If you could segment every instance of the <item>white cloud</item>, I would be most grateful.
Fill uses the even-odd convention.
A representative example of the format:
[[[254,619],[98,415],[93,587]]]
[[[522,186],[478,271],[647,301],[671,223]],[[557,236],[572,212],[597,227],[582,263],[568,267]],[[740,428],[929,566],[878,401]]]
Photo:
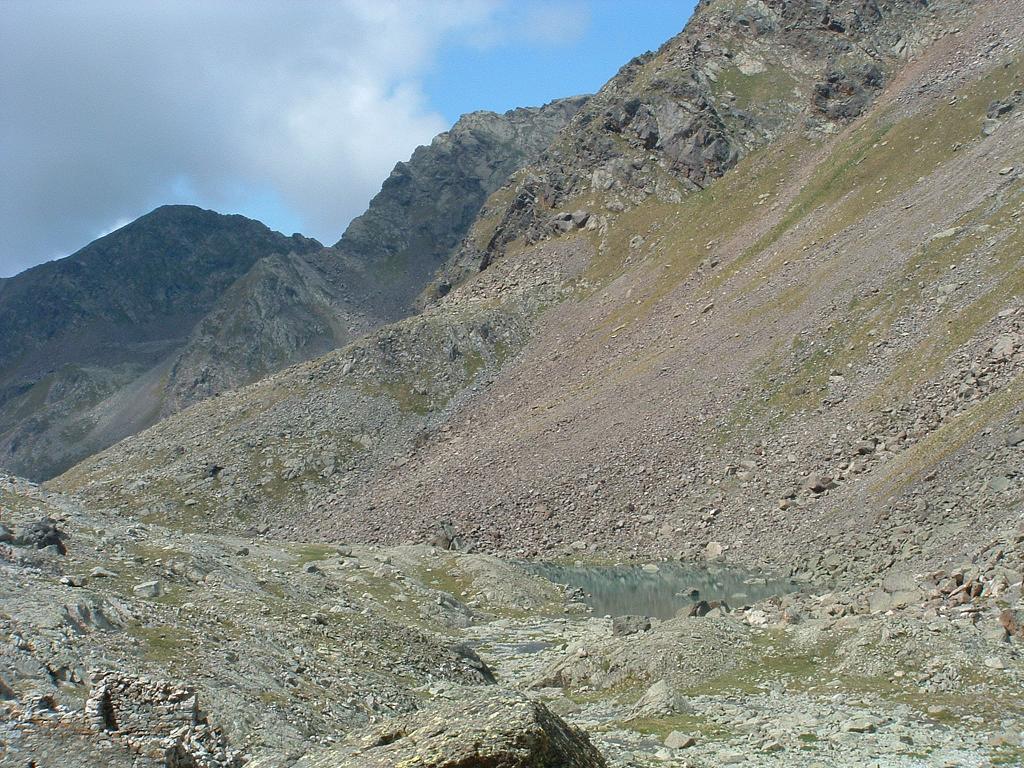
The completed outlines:
[[[344,0],[332,3],[258,0],[242,3],[204,0],[76,3],[7,0],[0,15],[0,88],[5,102],[0,117],[0,275],[13,273],[56,252],[66,253],[86,243],[112,222],[138,216],[185,185],[210,205],[230,210],[238,189],[268,190],[301,219],[305,233],[333,243],[350,218],[360,212],[394,164],[447,126],[425,98],[418,81],[438,49],[450,36],[471,36],[490,24],[501,4],[495,0]]]
[[[466,41],[480,50],[511,43],[521,43],[545,45],[563,45],[578,41],[586,32],[591,20],[590,6],[583,0],[513,0],[468,29],[470,34]]]

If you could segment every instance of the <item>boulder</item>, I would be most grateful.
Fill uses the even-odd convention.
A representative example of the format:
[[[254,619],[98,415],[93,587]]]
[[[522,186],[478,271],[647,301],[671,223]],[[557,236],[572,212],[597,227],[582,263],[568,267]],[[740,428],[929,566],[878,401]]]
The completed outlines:
[[[1018,337],[1014,334],[1000,334],[992,343],[990,355],[993,360],[999,362],[1008,360],[1013,357],[1019,343]]]
[[[62,555],[66,554],[66,548],[64,544],[65,534],[59,530],[55,522],[50,517],[45,517],[22,528],[13,539],[13,543],[17,546],[23,546],[41,549],[52,547]]]
[[[1000,624],[1009,636],[1018,638],[1024,641],[1024,610],[1019,610],[1007,609],[1002,611],[999,617]]]
[[[690,708],[686,700],[675,691],[666,680],[662,679],[652,685],[638,701],[630,712],[628,720],[644,718],[663,717],[689,712]]]
[[[865,715],[846,720],[841,725],[841,731],[849,733],[874,733],[883,722],[881,719],[870,715]]]
[[[140,583],[133,588],[133,592],[138,596],[148,598],[155,598],[163,595],[163,588],[159,581],[154,580]]]
[[[445,521],[439,524],[434,534],[428,543],[438,549],[449,551],[468,551],[468,548],[459,535],[451,522]]]
[[[707,543],[705,550],[705,560],[709,562],[720,559],[724,556],[725,548],[721,543],[714,541]]]
[[[612,622],[612,637],[618,637],[632,635],[647,631],[651,629],[651,622],[649,617],[643,616],[628,615],[624,616],[615,617]]]
[[[108,616],[100,602],[86,600],[64,606],[62,617],[64,621],[78,632],[83,633],[94,630],[111,631],[119,628],[124,625],[115,611],[112,616]]]
[[[443,703],[407,716],[398,717],[350,738],[348,744],[308,754],[295,764],[295,768],[392,768],[396,766],[415,766],[419,768],[467,768],[474,766],[501,768],[605,768],[606,762],[584,732],[568,724],[540,703],[514,692],[490,690],[462,695],[458,701]]]
[[[700,600],[688,608],[681,609],[678,615],[685,615],[691,618],[698,618],[713,615],[717,616],[730,612],[728,604],[724,601],[710,601]]]
[[[679,731],[671,731],[665,739],[664,744],[668,749],[683,749],[695,746],[697,742],[695,738]]]
[[[804,488],[809,491],[816,494],[820,494],[835,487],[836,484],[833,478],[825,474],[813,473],[804,484]]]

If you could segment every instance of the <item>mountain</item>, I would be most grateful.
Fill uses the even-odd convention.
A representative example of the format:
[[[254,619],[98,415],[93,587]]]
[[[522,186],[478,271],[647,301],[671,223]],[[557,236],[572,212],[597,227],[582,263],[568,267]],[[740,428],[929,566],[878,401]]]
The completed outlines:
[[[123,509],[147,508],[162,519],[273,526],[281,535],[395,542],[429,540],[440,522],[450,522],[463,540],[524,554],[568,552],[575,544],[687,557],[727,548],[732,558],[820,572],[824,567],[876,572],[896,555],[928,561],[968,550],[1013,516],[1019,456],[1003,442],[1016,428],[1020,405],[1010,384],[1018,373],[1015,241],[1020,143],[1017,106],[992,119],[1022,88],[1016,36],[994,28],[993,6],[953,3],[802,3],[744,7],[705,2],[683,34],[629,64],[578,113],[542,157],[493,194],[439,278],[446,286],[423,312],[374,332],[351,345],[185,412],[73,469],[54,485]],[[828,553],[844,549],[841,566],[823,564]],[[925,538],[911,548],[904,539],[909,528]]]
[[[242,216],[226,216],[190,206],[163,206],[62,260],[42,264],[6,281],[0,300],[0,334],[5,340],[0,352],[0,444],[4,464],[33,477],[47,476],[153,422],[160,405],[160,380],[170,359],[199,320],[214,307],[221,294],[266,255],[310,252],[323,246],[302,236],[286,237]]]
[[[539,108],[519,108],[503,114],[477,112],[466,115],[427,146],[418,148],[408,162],[399,162],[363,214],[354,220],[334,248],[264,264],[233,289],[194,333],[172,370],[165,415],[203,398],[249,383],[281,368],[344,345],[372,329],[414,313],[419,297],[468,230],[482,204],[515,170],[535,160],[587,99],[577,97],[558,100]]]
[[[0,465],[30,478],[44,478],[194,402],[253,381],[286,366],[321,354],[414,311],[416,298],[465,233],[482,203],[514,170],[535,158],[586,99],[573,97],[538,108],[468,115],[396,168],[364,214],[354,221],[334,249],[298,235],[288,238],[250,220],[184,206],[164,206],[60,261],[41,265],[0,284],[0,333],[6,341],[0,353]]]
[[[537,159],[587,100],[585,96],[557,100],[540,108],[514,109],[501,115],[483,111],[464,115],[450,131],[437,136],[429,146],[418,148],[408,162],[397,164],[366,212],[352,222],[334,248],[343,255],[368,260],[387,278],[388,293],[381,291],[373,299],[386,301],[392,315],[406,315],[415,305],[420,293],[464,237],[485,201],[515,172]]]
[[[1024,26],[1024,0],[704,0],[681,34],[629,63],[535,157],[486,198],[464,235],[442,240],[419,284],[395,288],[406,313],[331,351],[189,406],[38,486],[0,477],[0,734],[19,762],[57,763],[70,753],[81,766],[158,764],[249,766],[456,766],[827,765],[1019,765],[1024,754],[1024,523],[1024,241]],[[282,318],[241,369],[271,358],[278,334],[299,346],[341,306],[323,289],[338,248],[270,258],[250,286],[225,291],[221,317]],[[196,326],[231,361],[234,332],[227,320]],[[306,294],[307,317],[280,296]]]

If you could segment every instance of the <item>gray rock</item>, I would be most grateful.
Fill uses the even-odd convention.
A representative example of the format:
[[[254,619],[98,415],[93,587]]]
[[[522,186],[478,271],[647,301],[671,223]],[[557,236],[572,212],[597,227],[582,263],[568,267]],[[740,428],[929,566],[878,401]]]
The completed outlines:
[[[1018,429],[1008,434],[1005,440],[1005,444],[1010,447],[1014,447],[1024,443],[1024,429]]]
[[[630,711],[628,720],[652,717],[662,717],[691,711],[689,705],[683,697],[676,693],[668,681],[662,679],[650,686]]]
[[[698,618],[710,616],[720,616],[730,612],[730,608],[726,602],[717,600],[712,601],[700,600],[688,608],[684,608],[679,611],[677,615]]]
[[[148,598],[155,598],[163,595],[163,588],[161,582],[157,580],[153,580],[140,583],[133,587],[133,592],[138,596]]]
[[[883,721],[876,717],[870,716],[859,716],[847,720],[842,723],[840,728],[843,732],[852,733],[874,733],[882,723]]]
[[[697,745],[697,740],[693,737],[680,731],[672,730],[667,736],[664,741],[664,745],[670,749],[684,749]]]
[[[820,494],[835,487],[836,483],[832,477],[826,474],[814,473],[808,477],[804,484],[804,488],[816,494]]]
[[[353,745],[308,754],[295,764],[295,768],[392,768],[399,765],[414,765],[420,768],[468,768],[475,766],[550,768],[605,768],[606,762],[584,732],[568,724],[541,704],[513,692],[491,692],[464,695],[456,702],[439,704],[405,717],[395,718],[349,740]]]
[[[651,622],[649,617],[641,616],[628,615],[613,618],[611,631],[613,637],[619,637],[637,634],[651,629]]]
[[[42,550],[48,547],[53,547],[62,555],[66,554],[66,548],[63,542],[65,537],[52,519],[46,517],[21,528],[14,537],[13,542],[16,546],[22,546],[31,547]]]
[[[999,621],[1006,634],[1020,639],[1024,641],[1024,610],[1011,609],[1007,609],[1002,611],[999,617]]]

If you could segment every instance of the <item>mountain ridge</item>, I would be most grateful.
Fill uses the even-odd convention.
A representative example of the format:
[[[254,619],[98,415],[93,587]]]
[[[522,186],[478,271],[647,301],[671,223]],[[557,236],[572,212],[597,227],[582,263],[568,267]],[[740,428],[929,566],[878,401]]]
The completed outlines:
[[[480,111],[462,119],[396,170],[334,249],[297,234],[288,238],[242,216],[226,216],[192,206],[163,206],[60,261],[30,269],[7,282],[0,304],[0,326],[9,342],[0,355],[0,382],[8,385],[0,404],[5,409],[0,427],[0,459],[6,467],[37,479],[52,476],[88,455],[200,399],[208,398],[349,342],[372,329],[415,311],[417,298],[462,235],[482,201],[514,169],[534,157],[586,98],[576,97],[500,115]],[[220,273],[216,248],[210,252],[210,274],[193,278],[165,254],[194,253],[198,270],[207,241],[215,239],[216,225],[240,228],[232,248],[238,262]],[[184,296],[178,317],[159,311],[177,292]],[[34,343],[38,360],[13,358],[23,345],[31,356]],[[99,337],[90,338],[78,327],[90,321]],[[82,297],[82,311],[69,313],[74,295]]]

